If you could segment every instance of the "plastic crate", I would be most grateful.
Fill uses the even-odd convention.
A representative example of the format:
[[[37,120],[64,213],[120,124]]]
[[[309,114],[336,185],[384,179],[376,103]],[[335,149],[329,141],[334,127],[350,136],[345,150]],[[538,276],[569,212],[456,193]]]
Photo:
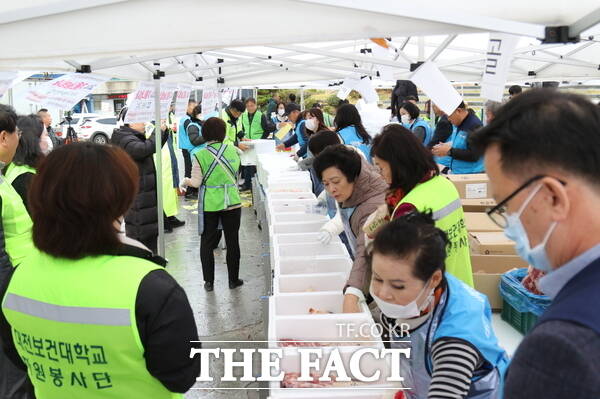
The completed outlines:
[[[516,310],[512,305],[505,300],[503,300],[503,306],[501,314],[501,318],[522,334],[527,334],[533,327],[537,323],[538,317],[534,314],[530,312],[520,312]]]
[[[500,293],[503,299],[503,306],[501,318],[520,332],[524,334],[528,333],[551,302],[550,298],[544,295],[537,295],[530,292],[520,283],[527,274],[527,268],[510,270],[501,276]]]

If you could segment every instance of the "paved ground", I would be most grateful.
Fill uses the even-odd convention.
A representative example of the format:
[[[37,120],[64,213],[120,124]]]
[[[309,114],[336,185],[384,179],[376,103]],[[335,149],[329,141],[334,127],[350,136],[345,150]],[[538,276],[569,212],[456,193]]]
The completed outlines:
[[[181,197],[179,218],[186,221],[186,225],[166,235],[166,255],[169,261],[168,269],[186,291],[195,314],[200,340],[229,340],[233,341],[266,340],[265,325],[263,321],[263,314],[261,296],[265,295],[265,280],[263,271],[264,263],[268,261],[268,244],[264,243],[252,208],[243,208],[240,235],[241,257],[240,276],[244,281],[244,285],[234,290],[228,288],[227,270],[223,250],[216,250],[215,290],[209,293],[204,290],[199,253],[199,237],[197,233],[197,215],[195,211],[196,201],[185,200]],[[194,389],[187,393],[185,398],[258,398],[258,391],[244,390],[217,390],[213,387],[243,387],[240,383],[209,383],[197,383]],[[221,347],[249,347],[248,344],[221,344]],[[216,361],[215,370],[223,371],[222,362]],[[217,347],[216,343],[206,343],[203,347]]]

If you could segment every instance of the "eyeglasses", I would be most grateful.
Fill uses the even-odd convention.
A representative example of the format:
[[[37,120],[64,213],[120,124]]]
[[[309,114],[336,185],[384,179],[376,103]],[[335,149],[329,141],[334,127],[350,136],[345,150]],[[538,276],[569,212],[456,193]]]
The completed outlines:
[[[507,203],[522,191],[533,183],[545,177],[552,177],[545,175],[536,175],[525,182],[508,196],[494,207],[486,212],[490,219],[498,226],[503,229],[507,227],[508,224],[506,215],[507,211]],[[559,179],[557,179],[563,186],[567,183]]]

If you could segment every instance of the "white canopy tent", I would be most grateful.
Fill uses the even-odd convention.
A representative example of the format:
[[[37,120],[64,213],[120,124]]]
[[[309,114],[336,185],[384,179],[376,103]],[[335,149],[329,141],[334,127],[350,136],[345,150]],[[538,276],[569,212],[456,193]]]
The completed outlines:
[[[151,80],[157,68],[166,73],[160,81],[195,82],[205,87],[225,86],[244,87],[310,82],[324,86],[338,82],[348,76],[370,76],[377,80],[377,72],[382,66],[392,68],[386,85],[408,76],[412,65],[422,61],[435,61],[446,76],[455,81],[476,82],[481,79],[487,48],[487,32],[502,32],[521,36],[509,74],[510,81],[555,80],[588,80],[600,78],[600,40],[593,37],[596,25],[600,22],[600,9],[597,0],[565,1],[532,0],[526,3],[514,0],[493,3],[471,0],[451,3],[439,0],[431,0],[424,5],[390,0],[257,0],[250,2],[239,0],[222,1],[216,0],[89,0],[83,3],[64,0],[23,0],[0,3],[0,36],[4,38],[0,55],[0,70],[11,71],[27,70],[53,72],[91,71],[112,77],[135,80]],[[392,53],[374,56],[374,44],[368,38],[391,38]],[[545,30],[550,27],[564,27],[551,32],[570,40],[558,40]],[[162,231],[162,206],[159,192],[159,231]],[[577,43],[541,44],[540,38],[550,42],[572,41]],[[160,253],[164,255],[164,243],[161,233]],[[160,178],[160,157],[157,157],[157,170]]]

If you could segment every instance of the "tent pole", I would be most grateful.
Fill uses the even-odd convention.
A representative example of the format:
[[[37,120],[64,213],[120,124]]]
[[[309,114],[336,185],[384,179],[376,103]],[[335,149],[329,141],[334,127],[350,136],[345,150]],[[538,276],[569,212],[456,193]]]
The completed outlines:
[[[305,108],[304,103],[304,87],[301,87],[301,103],[300,105],[302,110],[306,109]]]
[[[158,234],[158,256],[165,257],[164,224],[163,210],[162,159],[162,142],[161,119],[160,86],[160,74],[158,70],[154,77],[155,91],[154,95],[155,109],[155,162],[157,197]]]

